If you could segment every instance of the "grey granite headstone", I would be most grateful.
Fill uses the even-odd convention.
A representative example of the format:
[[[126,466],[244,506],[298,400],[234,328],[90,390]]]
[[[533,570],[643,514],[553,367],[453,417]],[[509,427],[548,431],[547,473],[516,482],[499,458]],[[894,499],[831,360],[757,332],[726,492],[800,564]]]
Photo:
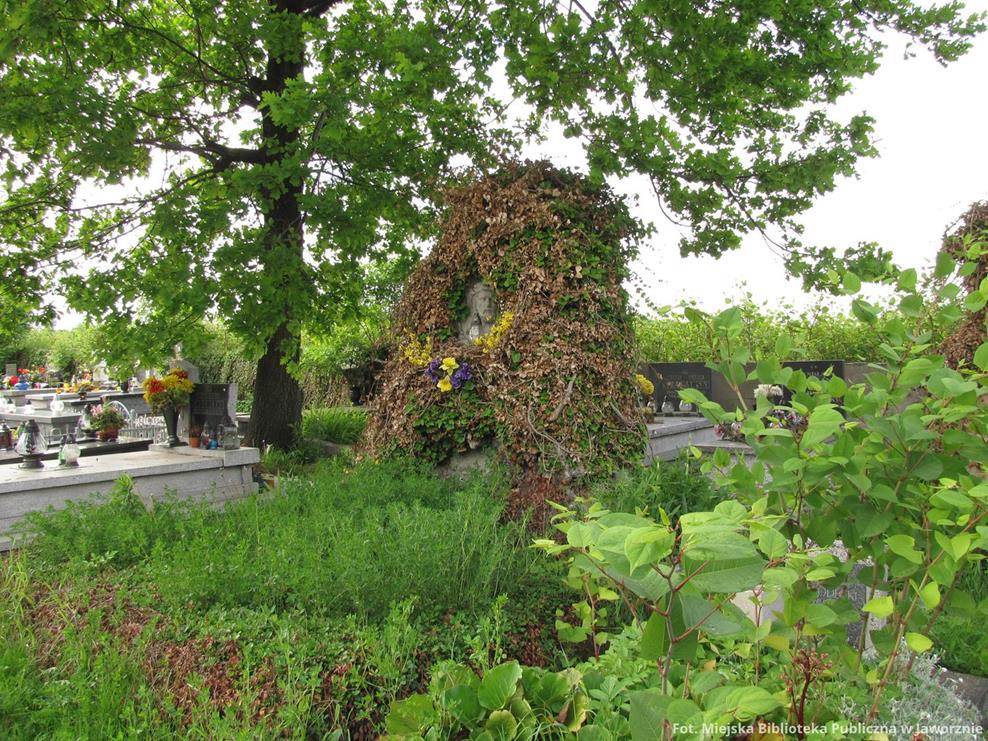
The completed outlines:
[[[5,376],[12,376],[17,374],[17,365],[14,363],[7,363],[5,366]]]
[[[857,580],[858,575],[862,570],[871,566],[870,562],[862,562],[855,565],[847,582],[836,589],[830,589],[822,585],[818,587],[817,603],[822,603],[828,600],[847,599],[860,614],[864,605],[874,597],[886,594],[876,590],[873,594],[869,586]],[[857,646],[860,639],[863,621],[859,620],[846,625],[847,640],[850,645]],[[841,542],[837,541],[828,549],[839,560],[844,561],[848,560],[848,552]],[[869,632],[884,627],[886,620],[869,616],[868,624]],[[866,647],[870,648],[872,644],[870,637],[866,637]]]
[[[198,366],[182,358],[180,354],[177,354],[169,363],[169,368],[177,368],[186,371],[190,380],[194,383],[199,383],[200,373]]]

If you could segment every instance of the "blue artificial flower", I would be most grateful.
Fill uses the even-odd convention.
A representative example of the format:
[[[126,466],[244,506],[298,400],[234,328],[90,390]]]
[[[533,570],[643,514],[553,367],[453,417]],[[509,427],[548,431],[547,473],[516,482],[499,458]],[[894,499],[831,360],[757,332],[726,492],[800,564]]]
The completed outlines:
[[[468,381],[472,379],[472,374],[469,365],[465,363],[461,363],[451,376],[451,382],[454,389],[459,390]]]
[[[425,373],[434,383],[438,383],[440,379],[444,377],[445,373],[442,371],[441,366],[442,361],[438,358],[431,360],[426,369]]]

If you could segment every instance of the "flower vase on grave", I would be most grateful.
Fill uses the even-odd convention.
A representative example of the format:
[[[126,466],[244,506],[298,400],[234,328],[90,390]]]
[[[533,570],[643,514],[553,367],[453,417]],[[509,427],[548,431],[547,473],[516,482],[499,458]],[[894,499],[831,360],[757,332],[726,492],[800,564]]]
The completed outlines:
[[[167,434],[166,445],[169,447],[175,447],[181,444],[177,436],[178,414],[178,410],[172,405],[168,405],[162,408],[162,414],[165,421]]]
[[[118,440],[119,434],[119,428],[105,428],[98,430],[97,435],[98,439],[103,442],[113,442]]]

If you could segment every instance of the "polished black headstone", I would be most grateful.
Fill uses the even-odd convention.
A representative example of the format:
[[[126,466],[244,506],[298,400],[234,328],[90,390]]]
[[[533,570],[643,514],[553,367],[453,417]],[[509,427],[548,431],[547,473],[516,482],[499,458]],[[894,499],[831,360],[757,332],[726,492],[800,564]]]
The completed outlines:
[[[660,411],[665,400],[672,402],[676,412],[680,411],[680,401],[678,392],[683,389],[693,388],[710,398],[712,393],[712,370],[702,363],[688,362],[678,363],[651,363],[648,367],[648,376],[653,383],[655,388],[653,397],[656,411]]]
[[[196,385],[195,389],[191,397],[189,409],[193,423],[202,426],[207,424],[214,427],[234,418],[236,406],[236,386],[232,384],[200,384]]]

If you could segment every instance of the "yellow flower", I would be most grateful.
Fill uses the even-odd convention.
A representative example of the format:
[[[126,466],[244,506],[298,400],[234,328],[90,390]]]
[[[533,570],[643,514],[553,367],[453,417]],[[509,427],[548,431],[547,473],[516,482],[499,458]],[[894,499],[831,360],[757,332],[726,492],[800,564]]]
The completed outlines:
[[[451,381],[449,377],[443,377],[437,384],[437,386],[441,392],[445,393],[451,391],[453,388]]]
[[[432,338],[430,337],[424,342],[410,332],[407,332],[407,340],[402,350],[404,358],[412,365],[418,367],[424,367],[428,365],[432,356]]]
[[[507,312],[502,314],[488,333],[474,340],[475,345],[481,348],[484,352],[489,353],[500,343],[512,325],[513,321],[513,312]]]
[[[653,394],[654,390],[654,385],[648,378],[641,374],[635,374],[635,382],[642,393],[647,396]]]
[[[459,366],[459,365],[454,357],[445,357],[441,364],[442,369],[449,374],[456,370]]]

